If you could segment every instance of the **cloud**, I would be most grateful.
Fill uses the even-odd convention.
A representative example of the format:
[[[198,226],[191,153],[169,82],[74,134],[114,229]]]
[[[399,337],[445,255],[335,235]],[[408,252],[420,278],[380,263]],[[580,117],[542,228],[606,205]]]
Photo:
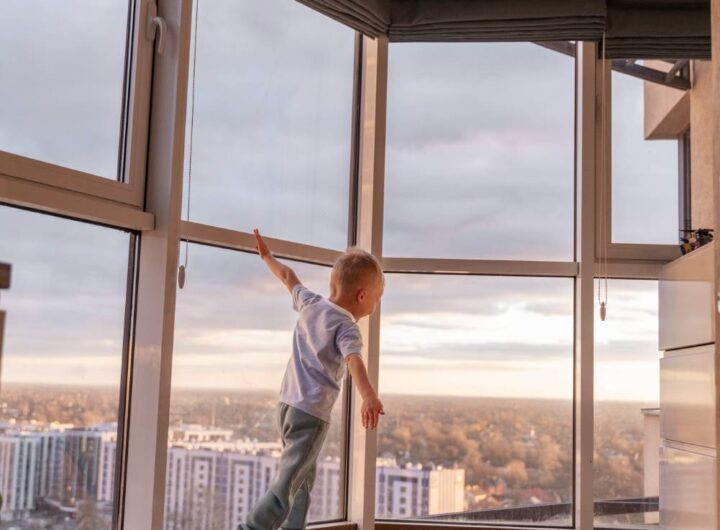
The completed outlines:
[[[572,260],[573,235],[573,159],[574,65],[572,59],[528,43],[506,44],[393,44],[390,48],[384,242],[386,254],[400,256]],[[193,155],[192,220],[248,231],[258,225],[268,235],[340,249],[346,246],[354,33],[292,1],[238,2],[222,0],[201,3]],[[433,385],[449,392],[549,395],[560,377],[559,394],[566,395],[572,338],[573,283],[571,279],[456,276],[388,275],[383,307],[383,386],[395,392],[423,392]],[[90,7],[76,0],[45,6],[40,17],[20,0],[6,0],[0,7],[0,17],[7,21],[0,46],[14,52],[0,56],[0,71],[7,72],[0,87],[0,149],[113,177],[117,160],[125,38],[125,7],[97,1]],[[0,258],[14,263],[13,287],[0,301],[9,311],[3,380],[31,380],[34,361],[65,367],[42,373],[45,379],[118,382],[123,327],[129,234],[0,206]],[[276,387],[289,349],[288,337],[295,319],[288,294],[254,255],[192,245],[186,287],[177,293],[175,385]],[[597,325],[598,359],[606,373],[645,364],[655,353],[657,288],[615,283],[611,290],[608,322]],[[633,201],[677,166],[664,145],[640,142],[639,94],[619,92],[614,96],[632,118],[616,122],[616,159],[631,169],[619,204],[635,204],[617,223],[633,228],[635,238],[655,232],[648,214],[668,209]],[[327,295],[328,268],[294,264],[305,283]]]
[[[42,9],[32,8],[23,0],[4,0],[0,5],[0,16],[5,26],[0,36],[0,49],[13,52],[0,54],[0,70],[4,73],[0,88],[0,149],[103,176],[114,178],[116,173],[122,101],[128,4],[107,0],[88,3],[78,0],[43,3]]]
[[[41,357],[49,362],[66,357],[83,357],[89,364],[96,358],[121,359],[123,341],[129,236],[123,232],[7,207],[0,206],[0,226],[10,228],[0,231],[1,260],[12,264],[11,289],[2,292],[1,304],[7,311],[4,360],[32,360]],[[4,363],[3,380],[12,379],[14,375],[11,363]],[[58,371],[53,377],[62,377]]]
[[[574,61],[559,54],[528,44],[499,44],[391,45],[388,96],[388,136],[386,178],[385,254],[389,255],[503,259],[572,259],[574,112]]]
[[[243,3],[221,1],[202,4],[198,34],[192,207],[193,219],[205,223],[247,230],[260,225],[268,235],[333,248],[345,248],[347,236],[347,214],[350,162],[354,45],[353,32],[293,2]]]

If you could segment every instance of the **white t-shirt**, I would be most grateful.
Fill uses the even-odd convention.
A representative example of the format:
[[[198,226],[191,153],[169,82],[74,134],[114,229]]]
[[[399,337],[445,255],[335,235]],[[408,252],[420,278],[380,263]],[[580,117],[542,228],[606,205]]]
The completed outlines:
[[[299,314],[293,337],[293,349],[280,390],[280,401],[327,422],[330,422],[330,413],[340,391],[340,386],[346,370],[346,357],[353,354],[361,354],[362,346],[361,332],[352,314],[348,311],[325,298],[309,290],[300,283],[292,289],[293,307]]]

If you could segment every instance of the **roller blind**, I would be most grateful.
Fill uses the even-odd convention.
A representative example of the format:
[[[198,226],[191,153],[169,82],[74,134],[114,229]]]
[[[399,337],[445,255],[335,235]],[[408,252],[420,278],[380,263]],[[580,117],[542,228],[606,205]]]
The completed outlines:
[[[591,40],[599,38],[604,28],[605,14],[604,0],[391,0],[391,23],[388,29],[389,40],[396,42],[431,41],[512,41],[535,40]]]
[[[505,41],[600,40],[605,31],[607,57],[615,58],[710,58],[710,0],[344,0],[297,0],[304,4],[371,37],[386,36],[392,42],[496,42]]]
[[[708,2],[688,0],[684,1],[650,0],[607,0],[606,56],[610,58],[653,58],[680,59],[684,58],[705,59],[710,58],[710,7]]]

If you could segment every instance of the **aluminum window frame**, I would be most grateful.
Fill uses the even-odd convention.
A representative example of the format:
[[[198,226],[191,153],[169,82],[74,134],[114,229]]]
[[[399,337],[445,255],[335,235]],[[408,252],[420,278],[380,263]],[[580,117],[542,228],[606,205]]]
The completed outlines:
[[[571,262],[556,262],[434,259],[381,257],[386,272],[415,272],[435,274],[503,275],[571,277],[575,279],[575,330],[574,435],[573,528],[580,530],[593,530],[594,484],[593,456],[594,444],[594,340],[595,280],[604,274],[613,279],[657,280],[662,266],[674,258],[678,248],[671,245],[637,245],[613,244],[605,262],[600,261],[600,204],[598,196],[601,149],[600,95],[603,64],[597,57],[597,44],[590,42],[579,42],[576,55],[576,95],[575,260]],[[473,529],[553,528],[552,527],[517,523],[499,524],[435,523],[421,521],[379,519],[375,526],[384,530],[428,529],[447,527]],[[604,110],[610,112],[609,101]]]
[[[170,408],[172,362],[178,260],[182,241],[256,254],[254,234],[181,220],[184,179],[184,159],[193,0],[181,0],[173,4],[161,4],[161,13],[169,27],[177,32],[177,45],[157,58],[154,76],[151,141],[149,156],[147,209],[159,222],[143,234],[139,264],[138,298],[135,313],[135,369],[132,375],[132,393],[126,482],[143,485],[129,490],[124,500],[124,528],[149,530],[162,527],[164,518],[167,436]],[[342,251],[273,238],[267,238],[277,257],[331,267]],[[351,206],[356,198],[358,138],[359,119],[354,119],[351,134],[350,191],[348,201]],[[346,436],[342,466],[344,471],[341,522],[347,518],[349,440]],[[355,36],[355,75],[359,77],[361,41]],[[359,82],[356,78],[352,112],[359,116]],[[340,398],[345,405],[343,417],[348,418],[349,393]],[[348,243],[354,243],[349,232]],[[326,525],[329,520],[317,524]]]
[[[43,209],[28,208],[9,203],[3,200],[3,189],[0,187],[0,206],[23,210],[36,215],[57,217],[69,221],[93,225],[110,230],[118,230],[128,234],[127,268],[125,290],[124,313],[121,352],[121,363],[119,376],[116,442],[116,454],[114,468],[111,529],[116,530],[122,528],[123,512],[122,508],[127,485],[124,472],[127,455],[127,446],[129,419],[129,408],[131,389],[128,383],[131,377],[133,360],[134,324],[134,315],[135,299],[137,292],[137,264],[140,236],[139,232],[118,224],[110,217],[95,222],[79,217],[50,213]],[[0,329],[0,339],[2,339],[2,329]]]
[[[180,242],[206,246],[248,254],[257,255],[253,233],[236,231],[187,221],[181,221]],[[341,419],[340,431],[343,438],[341,442],[342,451],[340,465],[340,512],[337,518],[312,522],[313,526],[347,522],[349,467],[348,463],[349,457],[350,409],[351,383],[348,373],[338,400],[342,408],[340,413]],[[342,253],[341,251],[308,245],[280,239],[263,237],[273,250],[273,255],[277,258],[292,262],[309,264],[330,269],[336,260]]]
[[[613,181],[612,162],[612,61],[597,59],[596,87],[598,115],[596,137],[597,141],[596,198],[596,259],[622,266],[624,264],[642,264],[653,269],[655,278],[661,267],[680,256],[678,232],[678,245],[666,244],[619,243],[612,242],[612,185]],[[603,163],[607,177],[603,185],[601,174]],[[604,212],[601,203],[602,192],[606,198],[606,207]],[[677,179],[682,182],[683,174],[679,170]],[[605,106],[603,110],[601,96],[604,92]],[[603,120],[606,125],[603,139]],[[603,87],[603,77],[606,81]]]
[[[436,275],[473,275],[539,277],[554,277],[574,279],[574,315],[573,450],[573,509],[570,526],[557,528],[592,529],[593,484],[592,458],[593,444],[593,332],[594,291],[593,286],[595,265],[594,234],[595,131],[597,127],[594,106],[595,99],[596,45],[592,43],[578,43],[575,55],[575,121],[574,222],[574,261],[544,261],[387,257],[382,254],[382,213],[375,215],[372,225],[380,233],[374,239],[374,243],[380,242],[374,253],[380,258],[385,273],[418,273]],[[451,522],[432,523],[418,519],[413,520],[373,518],[373,525],[383,529],[430,528],[448,527],[473,529],[484,528],[550,528],[545,526],[509,522],[507,525]],[[369,343],[376,346],[369,353],[374,357],[379,356],[379,324],[382,308],[381,304],[376,312],[377,324],[368,326]],[[374,191],[372,187],[384,183],[384,165],[375,180],[369,179],[362,191],[369,194]],[[384,59],[385,74],[379,77],[386,83],[377,89],[387,94],[387,57]],[[375,462],[376,452],[366,449],[365,460]],[[384,118],[380,135],[384,144]],[[374,483],[371,503],[374,515]],[[588,505],[590,509],[589,520],[586,513]],[[381,190],[380,205],[385,191]]]
[[[116,179],[102,177],[86,172],[0,150],[0,191],[7,202],[15,205],[35,207],[41,210],[49,211],[44,200],[31,194],[23,200],[14,198],[13,194],[5,192],[5,187],[41,190],[46,194],[56,193],[60,190],[76,193],[86,200],[99,199],[110,203],[117,208],[125,207],[129,210],[142,211],[144,204],[145,180],[147,153],[154,42],[145,38],[145,24],[150,6],[155,0],[128,0],[127,34],[124,67],[124,77],[121,103],[121,112]],[[149,228],[148,221],[132,227],[142,230]],[[67,214],[76,215],[78,211],[68,210]]]

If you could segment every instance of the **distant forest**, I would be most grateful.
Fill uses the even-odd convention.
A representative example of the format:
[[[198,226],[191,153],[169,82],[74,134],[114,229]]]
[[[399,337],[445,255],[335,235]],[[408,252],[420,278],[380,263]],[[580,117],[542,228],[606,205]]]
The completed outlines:
[[[378,456],[395,458],[399,465],[418,463],[427,466],[459,467],[466,469],[466,489],[480,493],[501,484],[505,488],[508,505],[513,505],[524,492],[535,487],[558,500],[569,501],[572,494],[572,406],[570,401],[550,400],[383,395],[386,413],[381,419],[378,435]],[[598,402],[595,411],[595,443],[596,499],[643,496],[643,433],[641,403]],[[119,392],[118,388],[6,385],[0,389],[0,421],[36,422],[42,425],[52,422],[69,423],[79,427],[118,420]],[[172,395],[170,425],[197,424],[232,430],[235,437],[269,441],[278,440],[274,414],[277,396],[276,392],[254,392],[175,390]],[[323,456],[341,456],[343,425],[336,405],[331,429],[323,452]],[[478,504],[469,508],[483,508],[482,495],[478,495]]]

